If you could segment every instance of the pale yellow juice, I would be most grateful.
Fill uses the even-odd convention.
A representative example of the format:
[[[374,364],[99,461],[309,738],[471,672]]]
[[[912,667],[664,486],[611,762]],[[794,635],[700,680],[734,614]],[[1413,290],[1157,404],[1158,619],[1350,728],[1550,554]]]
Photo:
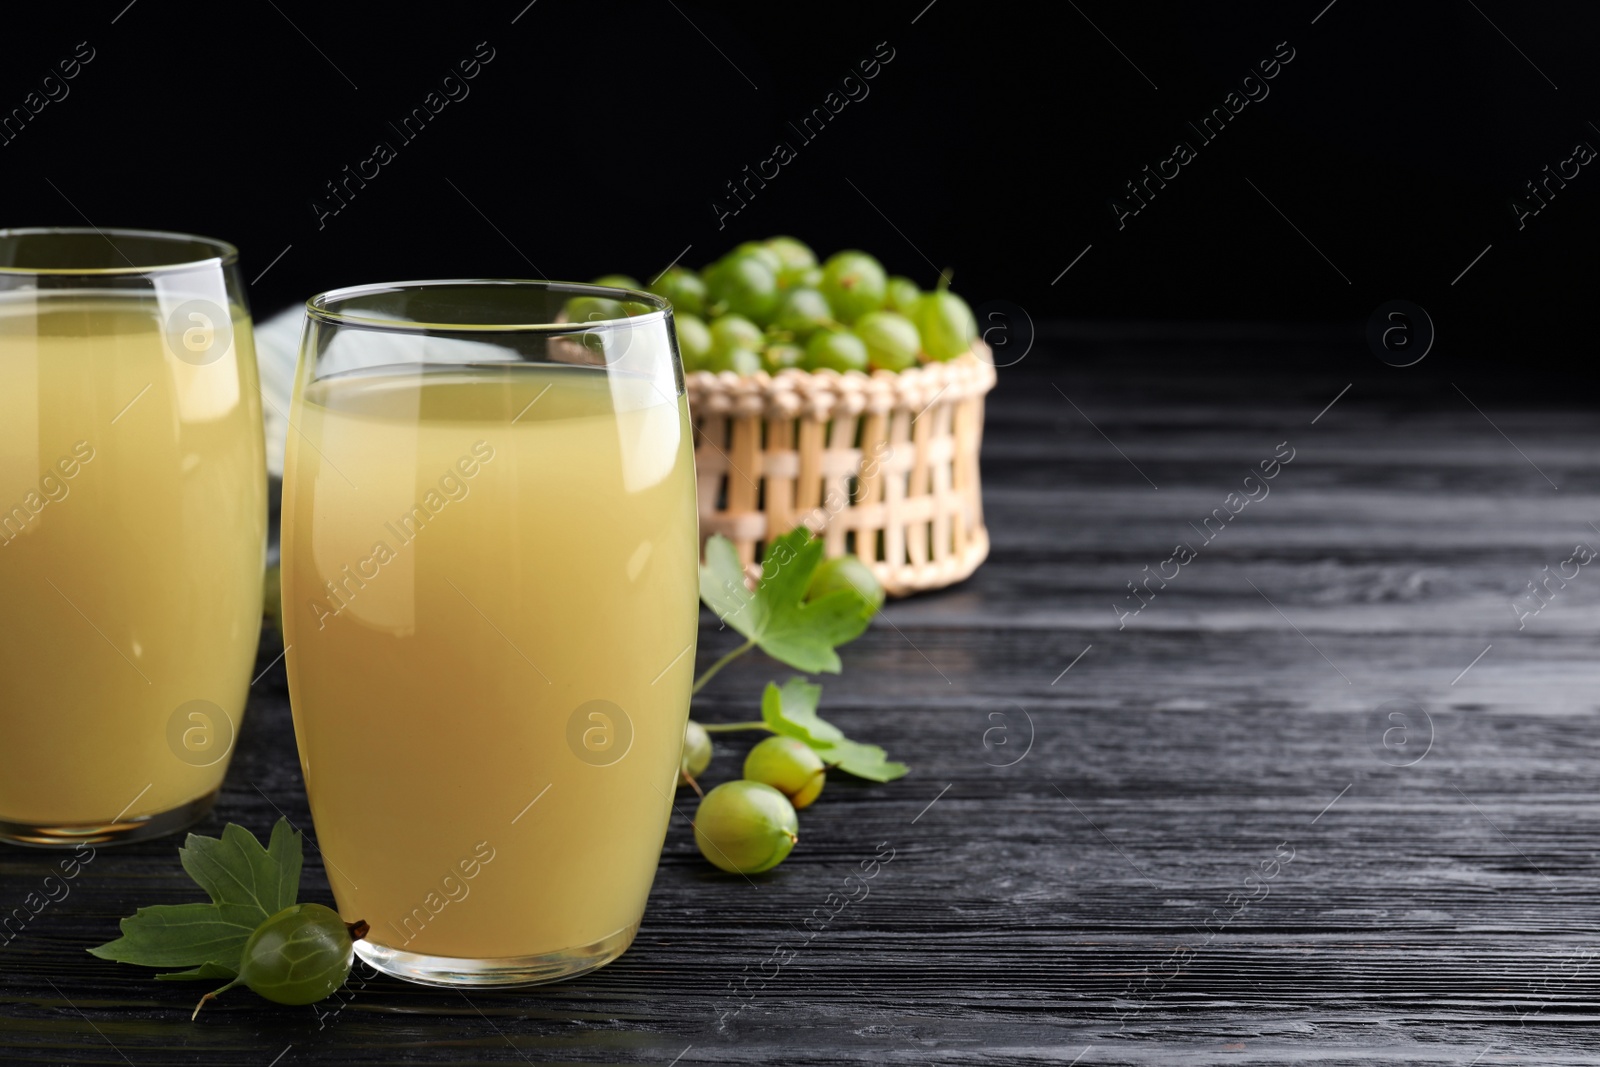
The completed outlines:
[[[369,942],[410,953],[482,959],[533,956],[588,945],[631,929],[642,913],[669,818],[691,687],[697,620],[697,530],[687,403],[647,381],[583,367],[511,365],[495,368],[361,372],[306,384],[296,402],[288,452],[283,529],[289,677],[297,738],[316,832],[342,916],[370,924]]]
[[[156,814],[204,797],[220,786],[241,718],[260,635],[266,492],[259,394],[248,318],[234,308],[233,351],[201,366],[176,358],[165,339],[163,310],[155,298],[85,294],[15,293],[0,297],[0,777],[0,819],[34,825],[81,826]],[[183,708],[229,719],[199,726]]]

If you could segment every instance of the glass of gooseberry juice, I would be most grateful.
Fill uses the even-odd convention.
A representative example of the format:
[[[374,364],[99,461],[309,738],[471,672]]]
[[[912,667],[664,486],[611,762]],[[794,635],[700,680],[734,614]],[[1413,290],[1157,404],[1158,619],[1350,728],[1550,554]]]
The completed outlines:
[[[342,918],[370,928],[355,950],[372,966],[398,977],[438,985],[513,985],[558,980],[599,967],[627,950],[642,916],[670,815],[688,712],[698,617],[698,535],[691,429],[669,304],[646,293],[557,282],[464,280],[371,285],[328,292],[309,300],[291,415],[283,503],[283,598],[293,719],[315,828]]]
[[[34,846],[131,841],[177,830],[204,816],[222,782],[242,715],[260,635],[267,501],[263,431],[250,319],[232,245],[187,234],[88,228],[0,230],[0,605],[0,839]]]

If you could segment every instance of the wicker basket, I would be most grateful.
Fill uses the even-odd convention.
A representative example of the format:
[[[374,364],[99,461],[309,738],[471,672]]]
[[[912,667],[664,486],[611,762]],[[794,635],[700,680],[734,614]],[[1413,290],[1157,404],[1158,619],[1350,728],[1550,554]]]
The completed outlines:
[[[733,541],[748,572],[756,576],[766,542],[803,523],[823,537],[828,557],[854,552],[868,563],[891,596],[939,588],[968,577],[987,556],[989,544],[982,517],[979,466],[985,395],[995,384],[995,369],[981,340],[971,353],[948,362],[921,366],[899,373],[784,370],[777,375],[694,372],[687,376],[687,392],[694,425],[701,537],[721,534]]]

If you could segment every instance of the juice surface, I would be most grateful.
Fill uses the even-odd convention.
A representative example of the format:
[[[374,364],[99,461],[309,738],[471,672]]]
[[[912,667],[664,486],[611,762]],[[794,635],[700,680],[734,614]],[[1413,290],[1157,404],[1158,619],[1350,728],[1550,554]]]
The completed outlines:
[[[582,367],[510,365],[456,370],[394,369],[343,375],[305,385],[296,402],[285,486],[284,595],[295,728],[319,843],[343,918],[368,922],[370,942],[415,953],[488,959],[535,955],[594,943],[639,921],[654,873],[673,796],[691,687],[697,620],[697,526],[688,406],[647,381]]]
[[[176,358],[164,338],[162,310],[153,296],[63,294],[10,294],[0,299],[0,605],[0,819],[33,824],[91,824],[160,813],[205,795],[220,786],[240,721],[260,635],[266,492],[259,394],[248,317],[234,308],[232,352],[200,366]]]

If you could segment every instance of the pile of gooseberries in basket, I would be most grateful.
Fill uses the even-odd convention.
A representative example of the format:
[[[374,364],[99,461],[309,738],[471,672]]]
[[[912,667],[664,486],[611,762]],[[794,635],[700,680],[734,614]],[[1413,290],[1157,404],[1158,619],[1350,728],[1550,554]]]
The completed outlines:
[[[820,263],[810,247],[791,236],[744,243],[700,271],[674,264],[644,288],[672,303],[684,371],[778,374],[782,369],[899,372],[923,363],[947,361],[970,351],[976,332],[974,316],[966,302],[948,289],[948,274],[942,275],[935,289],[925,292],[910,278],[888,275],[875,257],[858,250],[839,251]],[[609,275],[595,280],[600,285],[639,289],[638,281],[625,275]]]

